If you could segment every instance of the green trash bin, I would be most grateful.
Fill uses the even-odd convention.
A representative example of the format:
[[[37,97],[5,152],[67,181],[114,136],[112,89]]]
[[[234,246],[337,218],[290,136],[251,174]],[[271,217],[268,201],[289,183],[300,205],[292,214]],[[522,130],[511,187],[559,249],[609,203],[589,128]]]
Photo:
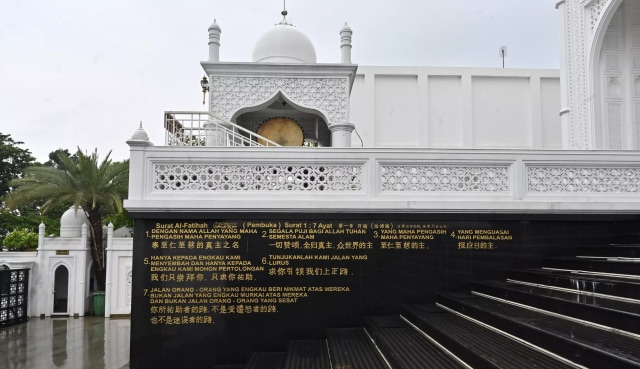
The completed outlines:
[[[95,316],[104,316],[105,312],[105,292],[95,292],[94,294],[93,292],[94,313]]]

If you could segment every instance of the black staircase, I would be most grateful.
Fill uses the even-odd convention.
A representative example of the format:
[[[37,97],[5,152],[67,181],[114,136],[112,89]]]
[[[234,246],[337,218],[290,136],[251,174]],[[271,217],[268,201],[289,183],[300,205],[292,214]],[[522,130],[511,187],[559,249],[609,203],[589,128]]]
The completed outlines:
[[[577,248],[575,257],[544,260],[540,268],[507,271],[506,281],[477,281],[469,292],[441,293],[435,303],[403,306],[400,316],[371,316],[364,319],[364,327],[328,329],[325,340],[291,342],[287,352],[253,354],[247,364],[231,365],[217,365],[213,369],[334,369],[515,368],[640,368],[640,245],[611,245],[607,247]]]

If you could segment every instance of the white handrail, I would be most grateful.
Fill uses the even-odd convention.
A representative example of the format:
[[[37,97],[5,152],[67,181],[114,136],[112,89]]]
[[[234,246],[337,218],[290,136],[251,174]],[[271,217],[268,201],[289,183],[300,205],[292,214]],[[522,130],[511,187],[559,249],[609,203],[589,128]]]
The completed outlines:
[[[271,140],[234,123],[213,115],[208,112],[196,111],[166,111],[164,117],[164,124],[166,135],[165,140],[166,146],[282,146]]]
[[[209,116],[216,119],[222,123],[212,122],[225,131],[230,133],[234,135],[234,138],[239,135],[241,142],[250,143],[244,146],[281,146],[281,145],[267,138],[234,123],[229,121],[227,121],[212,114],[208,113]],[[240,131],[245,133],[249,138],[242,135],[237,134],[236,130]],[[223,126],[228,125],[232,127],[232,130]],[[258,140],[262,140],[265,144],[261,144]],[[251,138],[255,136],[255,140]]]

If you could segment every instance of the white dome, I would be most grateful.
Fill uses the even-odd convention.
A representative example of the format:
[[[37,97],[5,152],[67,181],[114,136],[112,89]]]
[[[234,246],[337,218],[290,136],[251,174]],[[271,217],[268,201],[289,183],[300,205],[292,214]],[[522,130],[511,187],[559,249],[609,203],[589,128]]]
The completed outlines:
[[[149,138],[146,132],[143,128],[142,126],[142,122],[140,122],[140,124],[139,128],[135,131],[130,140],[131,141],[143,141],[148,142]]]
[[[71,206],[61,217],[60,222],[60,237],[81,237],[82,225],[87,221],[87,217],[81,207],[76,208],[75,206]]]
[[[253,62],[280,63],[316,63],[316,54],[315,49],[310,39],[303,33],[290,24],[281,22],[272,29],[263,34],[256,44],[253,51]]]

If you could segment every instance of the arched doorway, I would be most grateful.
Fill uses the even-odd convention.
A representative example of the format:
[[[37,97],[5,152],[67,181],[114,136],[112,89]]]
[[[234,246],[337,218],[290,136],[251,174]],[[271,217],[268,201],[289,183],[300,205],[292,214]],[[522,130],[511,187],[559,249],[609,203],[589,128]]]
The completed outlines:
[[[594,71],[595,125],[597,139],[596,144],[598,148],[615,150],[624,149],[640,149],[640,20],[640,0],[618,0],[611,3],[609,16],[602,20],[604,26],[603,31],[595,41],[596,58]]]
[[[89,268],[89,272],[87,276],[88,278],[88,287],[87,296],[89,296],[94,292],[98,291],[97,285],[97,281],[93,262],[91,262],[91,264]]]
[[[69,308],[68,304],[69,296],[69,271],[67,267],[63,265],[59,265],[55,270],[54,275],[54,281],[52,314],[61,315],[69,315]]]
[[[289,100],[285,95],[280,92],[267,101],[259,105],[242,109],[235,114],[232,120],[242,127],[256,133],[260,134],[259,130],[275,120],[286,120],[294,123],[293,128],[296,142],[298,139],[298,135],[302,134],[302,141],[298,144],[294,145],[286,144],[283,146],[316,146],[331,147],[331,132],[325,118],[316,110],[302,107]],[[277,137],[282,133],[279,126]]]

